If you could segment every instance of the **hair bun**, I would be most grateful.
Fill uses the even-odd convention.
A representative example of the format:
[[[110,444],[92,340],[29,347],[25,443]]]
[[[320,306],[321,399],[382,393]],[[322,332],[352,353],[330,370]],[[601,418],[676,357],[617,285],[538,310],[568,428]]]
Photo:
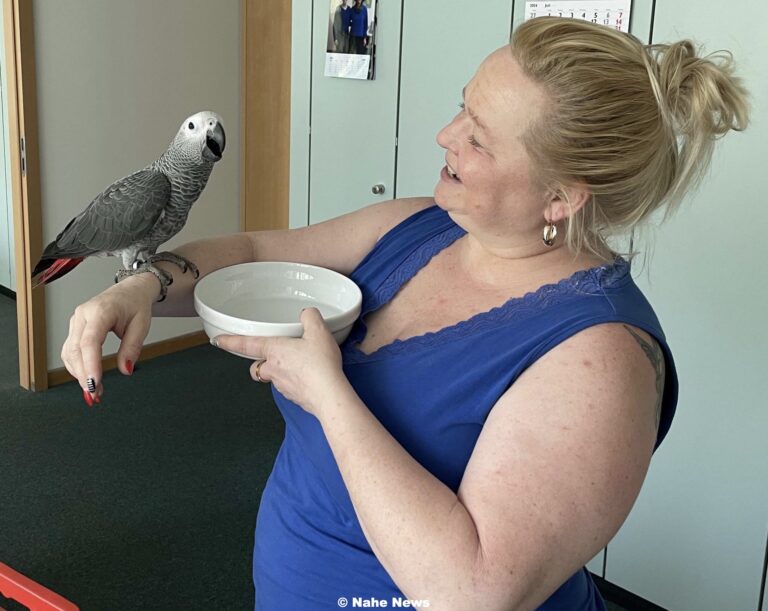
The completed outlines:
[[[682,40],[674,43],[648,45],[646,49],[651,59],[649,72],[653,89],[665,120],[677,135],[688,135],[702,128],[712,137],[722,136],[731,129],[741,131],[746,127],[748,120],[748,108],[743,101],[746,94],[740,80],[734,76],[733,58],[729,51],[723,49],[700,58],[691,40]]]

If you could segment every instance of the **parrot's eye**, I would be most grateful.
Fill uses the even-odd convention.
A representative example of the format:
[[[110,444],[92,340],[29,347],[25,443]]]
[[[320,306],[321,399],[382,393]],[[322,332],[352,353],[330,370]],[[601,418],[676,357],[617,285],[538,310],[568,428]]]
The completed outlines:
[[[188,128],[191,130],[194,129],[195,126],[193,122],[191,122],[188,124]]]

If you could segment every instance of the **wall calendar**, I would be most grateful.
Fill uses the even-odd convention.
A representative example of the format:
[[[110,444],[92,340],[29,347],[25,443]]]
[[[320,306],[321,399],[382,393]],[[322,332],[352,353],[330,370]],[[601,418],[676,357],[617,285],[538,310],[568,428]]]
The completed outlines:
[[[580,19],[612,27],[626,33],[629,31],[631,0],[553,0],[548,2],[532,1],[527,1],[525,7],[525,20],[545,16],[553,16]]]

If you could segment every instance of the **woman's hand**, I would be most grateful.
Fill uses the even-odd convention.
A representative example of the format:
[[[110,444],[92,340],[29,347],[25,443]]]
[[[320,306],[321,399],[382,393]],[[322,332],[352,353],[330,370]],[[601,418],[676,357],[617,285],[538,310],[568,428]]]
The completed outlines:
[[[342,387],[349,384],[343,372],[341,355],[338,345],[326,326],[317,308],[306,308],[299,317],[304,329],[302,338],[274,337],[253,337],[237,335],[219,335],[213,342],[216,346],[258,359],[251,367],[251,377],[255,380],[270,382],[287,398],[319,418],[324,401],[333,395]]]
[[[66,368],[78,381],[83,390],[84,399],[91,407],[94,401],[99,403],[103,393],[102,378],[102,347],[110,330],[122,340],[117,355],[118,369],[126,375],[131,375],[150,327],[152,314],[152,304],[157,295],[158,284],[155,279],[141,278],[148,273],[127,278],[78,306],[70,320],[69,334],[62,347],[61,358]],[[93,380],[91,388],[95,391],[89,391],[88,378]]]

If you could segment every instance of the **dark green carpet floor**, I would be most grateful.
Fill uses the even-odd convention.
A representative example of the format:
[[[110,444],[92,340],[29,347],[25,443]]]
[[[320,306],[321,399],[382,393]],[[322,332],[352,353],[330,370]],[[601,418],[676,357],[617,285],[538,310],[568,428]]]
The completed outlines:
[[[33,394],[18,386],[15,302],[0,294],[0,560],[73,601],[85,611],[113,611],[145,609],[252,610],[251,554],[258,501],[283,436],[284,424],[267,387],[249,379],[249,362],[206,345],[138,364],[132,378],[113,371],[105,374],[103,404],[87,408],[78,385],[71,383]]]

